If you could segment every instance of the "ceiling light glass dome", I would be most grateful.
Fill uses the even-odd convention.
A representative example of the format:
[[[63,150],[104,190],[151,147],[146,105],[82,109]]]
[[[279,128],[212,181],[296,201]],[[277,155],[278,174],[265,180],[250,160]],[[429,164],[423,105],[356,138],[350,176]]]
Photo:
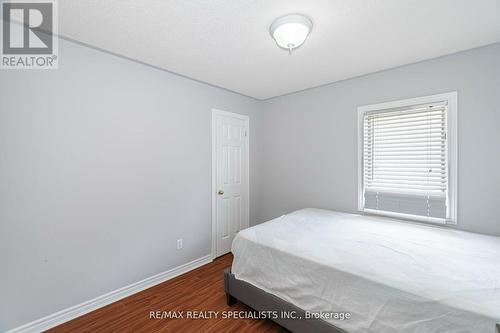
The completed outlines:
[[[270,34],[276,42],[278,46],[289,51],[291,53],[292,50],[302,45],[312,29],[313,24],[311,20],[305,16],[300,14],[292,14],[280,17],[273,22],[270,27]]]

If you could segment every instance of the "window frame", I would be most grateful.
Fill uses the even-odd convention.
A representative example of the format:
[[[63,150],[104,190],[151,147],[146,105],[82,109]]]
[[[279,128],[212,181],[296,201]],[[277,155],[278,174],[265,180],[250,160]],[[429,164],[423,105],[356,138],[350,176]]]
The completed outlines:
[[[458,165],[458,141],[457,128],[458,94],[456,90],[452,92],[394,101],[368,105],[358,107],[358,207],[358,211],[367,214],[379,215],[430,223],[443,224],[458,224],[457,213],[458,179],[457,175]],[[381,111],[396,108],[408,107],[423,104],[437,103],[438,102],[447,102],[448,106],[446,139],[447,145],[448,187],[447,203],[450,205],[447,208],[448,217],[444,219],[386,211],[381,211],[364,208],[364,202],[363,165],[363,144],[364,140],[363,133],[363,121],[365,112]]]

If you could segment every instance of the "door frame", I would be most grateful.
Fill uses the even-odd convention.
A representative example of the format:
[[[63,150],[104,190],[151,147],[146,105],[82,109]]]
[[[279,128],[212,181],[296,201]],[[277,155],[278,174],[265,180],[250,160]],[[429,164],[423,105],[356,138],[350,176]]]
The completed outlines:
[[[212,211],[212,216],[211,220],[212,228],[211,255],[213,261],[217,256],[217,223],[216,219],[217,199],[217,156],[216,145],[217,141],[215,136],[217,130],[216,125],[216,116],[220,115],[233,117],[245,121],[246,127],[246,133],[247,133],[245,142],[246,146],[246,152],[245,154],[247,175],[244,180],[247,184],[245,194],[247,198],[246,217],[247,224],[246,227],[249,227],[250,204],[249,188],[250,190],[250,159],[249,161],[250,155],[249,153],[250,149],[250,117],[246,115],[230,112],[212,108],[211,123],[211,144],[212,166],[212,182],[211,189]]]

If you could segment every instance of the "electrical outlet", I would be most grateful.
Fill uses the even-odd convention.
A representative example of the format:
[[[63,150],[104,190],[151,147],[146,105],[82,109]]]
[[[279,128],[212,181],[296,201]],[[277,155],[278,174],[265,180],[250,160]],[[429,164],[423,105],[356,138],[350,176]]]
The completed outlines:
[[[183,245],[183,239],[178,239],[177,242],[177,250],[178,250],[182,249]]]

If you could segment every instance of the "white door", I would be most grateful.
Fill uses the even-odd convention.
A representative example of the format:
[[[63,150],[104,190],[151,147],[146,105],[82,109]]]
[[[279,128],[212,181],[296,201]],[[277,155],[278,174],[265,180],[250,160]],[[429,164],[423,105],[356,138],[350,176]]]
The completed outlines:
[[[249,146],[249,117],[217,110],[212,110],[212,141],[213,149],[212,153],[213,163],[213,191],[212,195],[213,201],[213,242],[213,258],[230,252],[232,242],[236,233],[249,226],[249,156],[248,152]]]

